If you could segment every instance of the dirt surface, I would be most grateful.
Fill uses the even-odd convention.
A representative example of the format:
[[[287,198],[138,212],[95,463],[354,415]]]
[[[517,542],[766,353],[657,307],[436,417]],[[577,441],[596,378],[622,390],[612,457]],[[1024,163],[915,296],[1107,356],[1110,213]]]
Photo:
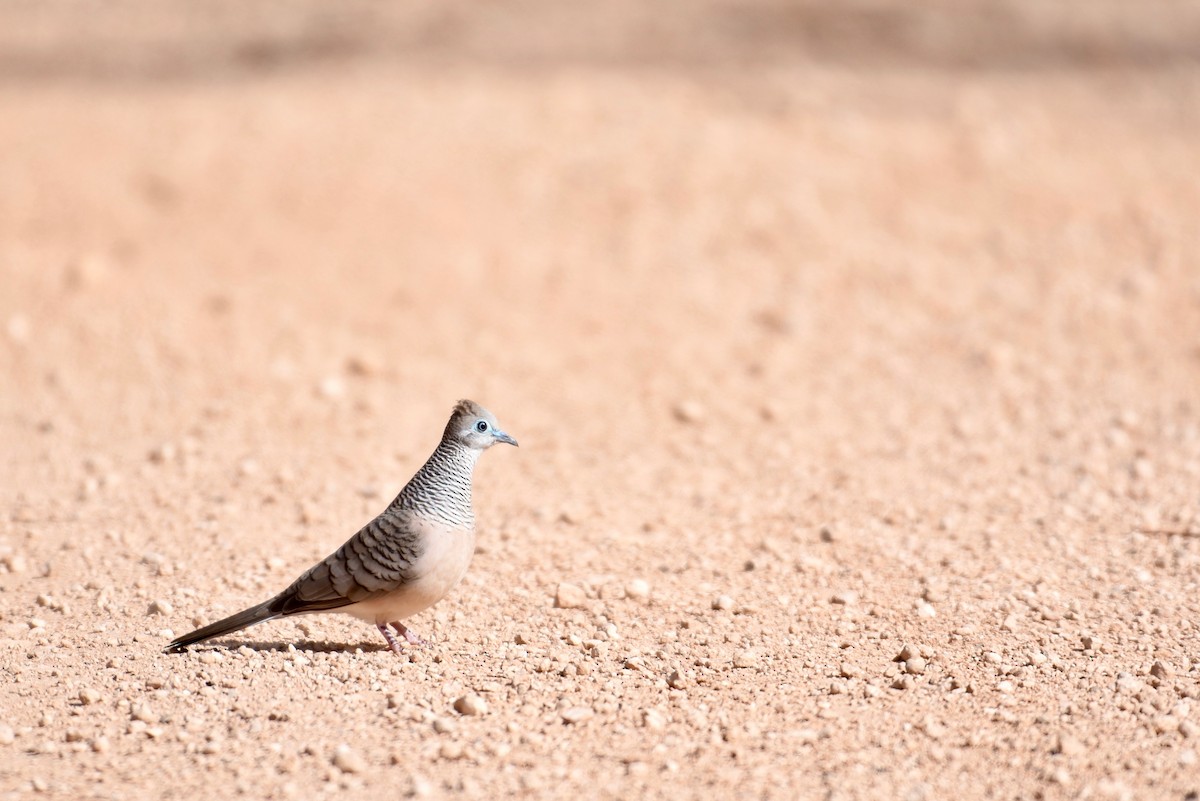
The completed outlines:
[[[72,798],[561,797],[634,798],[1197,798],[1200,781],[1200,65],[1196,3],[937,3],[913,12],[899,1],[849,4],[612,5],[588,10],[525,2],[503,13],[459,4],[256,6],[117,2],[86,16],[71,2],[5,4],[0,27],[0,795]],[[522,445],[486,453],[475,476],[480,545],[465,583],[411,626],[433,643],[397,659],[370,626],[335,615],[269,623],[180,656],[160,653],[172,636],[271,596],[380,510],[424,460],[458,397],[482,401]]]

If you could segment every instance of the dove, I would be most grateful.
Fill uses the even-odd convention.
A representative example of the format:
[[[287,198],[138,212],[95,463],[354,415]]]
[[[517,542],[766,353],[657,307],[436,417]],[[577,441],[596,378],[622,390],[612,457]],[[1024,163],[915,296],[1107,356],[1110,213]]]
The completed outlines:
[[[323,560],[310,568],[279,594],[255,606],[176,638],[165,649],[167,653],[184,651],[188,646],[274,619],[305,614],[334,612],[348,614],[375,625],[398,656],[403,649],[389,627],[414,646],[425,642],[402,622],[437,603],[459,583],[469,566],[475,547],[475,521],[472,503],[472,476],[479,455],[498,442],[516,446],[518,442],[499,427],[495,417],[480,405],[467,399],[456,404],[436,449],[387,508]]]

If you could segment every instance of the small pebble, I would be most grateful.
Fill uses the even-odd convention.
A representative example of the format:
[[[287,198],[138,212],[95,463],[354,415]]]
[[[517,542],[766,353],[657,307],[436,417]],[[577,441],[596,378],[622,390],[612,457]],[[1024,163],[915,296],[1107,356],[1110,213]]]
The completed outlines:
[[[78,698],[83,705],[93,705],[102,701],[102,694],[97,690],[90,687],[85,687],[79,691]]]
[[[666,718],[661,712],[652,708],[644,710],[642,718],[643,726],[652,730],[662,730],[667,724]]]
[[[15,740],[15,732],[13,728],[6,724],[0,724],[0,745],[11,745]]]
[[[343,772],[356,774],[368,771],[368,765],[362,756],[345,744],[341,744],[336,748],[332,758],[332,764],[337,768]]]
[[[436,790],[435,786],[432,782],[420,775],[414,774],[410,780],[410,786],[407,794],[411,797],[421,798],[432,796]]]
[[[680,672],[678,669],[673,669],[667,680],[668,686],[674,689],[682,689],[686,687],[686,679]]]
[[[1171,678],[1174,674],[1173,669],[1166,663],[1160,660],[1156,660],[1150,668],[1150,674],[1155,677],[1161,680],[1165,680]]]
[[[147,613],[151,615],[170,615],[173,611],[173,606],[167,601],[160,599],[156,599],[150,603]]]
[[[560,716],[563,721],[568,724],[577,724],[582,723],[590,719],[595,715],[594,710],[588,707],[570,707],[560,712]]]
[[[640,579],[634,579],[626,584],[625,591],[627,597],[637,600],[644,599],[648,597],[650,593],[650,586],[647,581]]]
[[[733,609],[734,604],[733,599],[727,595],[720,595],[711,603],[712,609],[725,611]]]
[[[859,599],[859,594],[851,590],[845,590],[834,593],[829,600],[833,604],[850,606],[857,603]]]
[[[750,668],[756,666],[759,660],[758,654],[752,650],[744,650],[737,653],[733,658],[733,666],[736,668]]]
[[[155,723],[159,721],[149,704],[142,702],[134,704],[131,709],[131,716],[134,720],[146,723]]]
[[[567,609],[581,607],[585,605],[587,599],[584,590],[576,585],[564,582],[559,584],[556,590],[555,601],[555,607]]]
[[[1163,734],[1177,731],[1179,727],[1179,719],[1170,715],[1164,715],[1154,718],[1152,725],[1156,733]]]
[[[911,675],[923,675],[926,669],[926,660],[920,656],[915,656],[905,661],[904,666],[907,673]]]
[[[486,714],[488,710],[487,704],[482,697],[477,694],[472,693],[468,693],[456,699],[453,705],[454,709],[463,716],[481,716]]]

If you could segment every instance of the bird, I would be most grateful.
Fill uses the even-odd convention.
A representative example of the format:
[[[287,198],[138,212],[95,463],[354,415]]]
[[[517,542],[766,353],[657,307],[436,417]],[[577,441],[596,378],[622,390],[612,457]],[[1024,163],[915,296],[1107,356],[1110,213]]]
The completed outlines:
[[[501,429],[492,413],[469,399],[456,403],[437,448],[386,509],[349,538],[341,547],[298,577],[292,584],[271,599],[174,639],[163,651],[176,654],[197,643],[275,619],[303,614],[333,612],[344,613],[375,624],[395,654],[402,655],[402,648],[389,626],[413,646],[427,644],[402,621],[436,604],[459,583],[467,569],[475,548],[475,521],[472,503],[472,476],[478,457],[498,442],[517,446],[517,441]]]

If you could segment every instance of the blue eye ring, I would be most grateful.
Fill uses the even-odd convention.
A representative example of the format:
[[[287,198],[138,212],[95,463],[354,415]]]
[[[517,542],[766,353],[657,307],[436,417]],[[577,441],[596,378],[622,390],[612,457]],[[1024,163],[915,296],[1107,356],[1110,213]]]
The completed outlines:
[[[486,433],[488,429],[488,423],[483,420],[479,420],[474,427],[477,432],[482,433]]]

